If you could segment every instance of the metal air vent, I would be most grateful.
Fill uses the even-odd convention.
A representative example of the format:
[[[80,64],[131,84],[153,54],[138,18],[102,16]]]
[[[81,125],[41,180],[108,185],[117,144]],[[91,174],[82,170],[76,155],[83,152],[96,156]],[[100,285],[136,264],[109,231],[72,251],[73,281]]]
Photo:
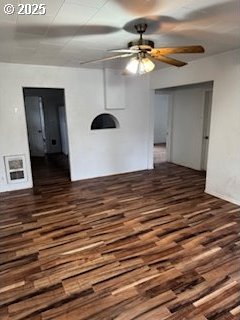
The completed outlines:
[[[5,162],[6,174],[8,183],[16,183],[28,181],[27,180],[25,160],[25,159],[24,155],[18,155],[14,156],[5,156]]]

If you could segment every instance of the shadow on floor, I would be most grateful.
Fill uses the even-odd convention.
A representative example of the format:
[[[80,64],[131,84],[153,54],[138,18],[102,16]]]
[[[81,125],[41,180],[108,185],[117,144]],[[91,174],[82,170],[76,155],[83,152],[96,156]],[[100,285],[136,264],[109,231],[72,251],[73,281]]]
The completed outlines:
[[[67,181],[70,181],[70,174],[68,156],[61,154],[48,154],[43,157],[31,157],[31,162],[33,179],[34,187],[36,186],[49,185]]]

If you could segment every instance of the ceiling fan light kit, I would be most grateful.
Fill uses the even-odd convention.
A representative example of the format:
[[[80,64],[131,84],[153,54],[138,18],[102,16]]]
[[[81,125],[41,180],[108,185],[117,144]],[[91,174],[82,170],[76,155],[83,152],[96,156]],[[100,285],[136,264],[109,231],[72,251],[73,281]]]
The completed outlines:
[[[155,67],[155,65],[150,59],[143,56],[143,58],[140,53],[139,56],[132,58],[128,63],[126,67],[126,70],[131,73],[133,74],[137,74],[141,75],[152,71]]]
[[[144,74],[150,72],[155,69],[155,65],[152,60],[165,63],[178,67],[182,67],[188,63],[167,56],[172,54],[193,53],[204,53],[204,48],[199,45],[188,46],[170,47],[164,47],[154,48],[154,42],[147,39],[143,39],[143,34],[147,28],[147,23],[139,23],[134,26],[137,32],[140,36],[139,40],[135,41],[128,42],[128,48],[108,50],[111,52],[119,53],[119,55],[104,58],[80,63],[85,64],[87,63],[105,61],[128,57],[132,57],[130,61],[127,63],[126,70],[126,74]]]

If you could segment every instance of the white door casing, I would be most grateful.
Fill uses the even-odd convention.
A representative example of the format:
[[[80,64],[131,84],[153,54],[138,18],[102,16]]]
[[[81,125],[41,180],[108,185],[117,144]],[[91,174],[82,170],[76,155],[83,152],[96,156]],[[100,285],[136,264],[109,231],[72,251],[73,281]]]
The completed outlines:
[[[201,169],[205,171],[207,170],[208,150],[209,146],[210,130],[211,116],[212,96],[212,91],[206,91],[205,94],[204,113],[203,132],[202,154],[202,167]]]

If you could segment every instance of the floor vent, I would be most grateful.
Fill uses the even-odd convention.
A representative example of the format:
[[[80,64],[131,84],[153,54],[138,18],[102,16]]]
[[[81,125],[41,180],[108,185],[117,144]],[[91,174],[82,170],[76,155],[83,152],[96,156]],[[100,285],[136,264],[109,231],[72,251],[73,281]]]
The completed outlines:
[[[6,174],[8,183],[16,183],[23,182],[27,181],[26,170],[25,159],[24,155],[17,155],[15,156],[5,156],[5,160]]]

